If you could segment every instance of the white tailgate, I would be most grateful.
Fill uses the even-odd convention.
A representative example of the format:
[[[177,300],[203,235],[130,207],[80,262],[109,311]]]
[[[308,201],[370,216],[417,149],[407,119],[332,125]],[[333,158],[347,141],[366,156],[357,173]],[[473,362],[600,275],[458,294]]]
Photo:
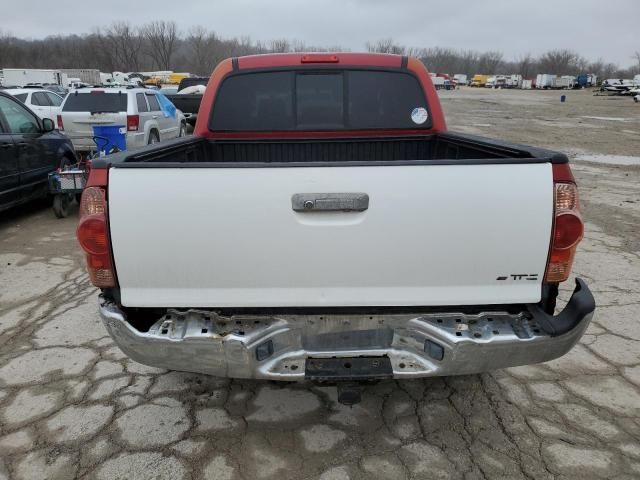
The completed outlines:
[[[109,213],[112,244],[123,306],[135,307],[232,307],[465,305],[539,302],[551,231],[553,186],[551,164],[495,164],[491,165],[441,165],[269,168],[111,168],[109,180]],[[366,192],[371,200],[365,212],[293,212],[291,197],[297,193],[344,193]],[[528,275],[516,280],[510,275]]]

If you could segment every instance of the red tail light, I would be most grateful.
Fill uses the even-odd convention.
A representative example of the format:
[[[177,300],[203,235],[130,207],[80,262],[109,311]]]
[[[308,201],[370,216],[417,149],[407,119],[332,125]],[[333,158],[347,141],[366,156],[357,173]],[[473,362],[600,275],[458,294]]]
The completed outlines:
[[[128,115],[127,118],[127,131],[138,131],[139,125],[139,115]]]
[[[554,186],[554,220],[550,251],[545,277],[545,282],[554,283],[566,281],[570,274],[577,245],[583,237],[584,225],[580,213],[578,191],[568,164],[558,164],[553,166]]]
[[[61,115],[57,115],[57,126],[59,130],[64,130],[64,127],[62,117]]]
[[[85,252],[88,270],[92,283],[98,288],[111,288],[116,286],[116,280],[110,248],[110,244],[107,225],[106,206],[106,176],[97,172],[107,172],[103,170],[92,170],[80,203],[80,219],[76,233],[80,245]],[[96,185],[101,183],[105,185]]]

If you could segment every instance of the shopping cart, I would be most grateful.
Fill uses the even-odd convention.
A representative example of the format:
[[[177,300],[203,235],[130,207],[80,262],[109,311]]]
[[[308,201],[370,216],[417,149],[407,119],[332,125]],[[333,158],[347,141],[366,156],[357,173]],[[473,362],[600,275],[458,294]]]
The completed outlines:
[[[80,161],[72,164],[64,161],[58,169],[48,175],[49,192],[53,197],[53,210],[57,218],[64,218],[68,216],[71,203],[76,198],[79,204],[81,194],[86,184],[88,178],[92,160],[104,154],[105,146],[109,143],[109,139],[101,136],[94,135],[92,138],[97,147],[97,150],[80,157]]]
[[[63,164],[57,171],[50,173],[48,177],[49,185],[49,191],[53,196],[53,210],[57,218],[64,218],[68,216],[69,212],[69,208],[74,199],[79,197],[85,187],[88,176],[89,169],[89,165],[88,161],[84,160],[75,164]]]

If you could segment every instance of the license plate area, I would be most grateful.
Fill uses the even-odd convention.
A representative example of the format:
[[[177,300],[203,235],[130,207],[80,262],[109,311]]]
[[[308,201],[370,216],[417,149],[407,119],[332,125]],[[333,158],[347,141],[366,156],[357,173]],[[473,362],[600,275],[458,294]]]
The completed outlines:
[[[383,357],[353,357],[331,358],[307,358],[305,364],[305,378],[308,380],[324,382],[345,381],[360,381],[388,379],[393,377],[393,371],[389,357]]]

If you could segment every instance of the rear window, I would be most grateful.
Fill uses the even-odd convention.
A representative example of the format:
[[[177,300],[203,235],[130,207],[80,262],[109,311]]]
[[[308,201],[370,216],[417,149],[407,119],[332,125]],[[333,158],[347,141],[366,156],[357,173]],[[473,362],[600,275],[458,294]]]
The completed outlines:
[[[209,125],[211,130],[222,131],[316,130],[403,129],[430,128],[431,122],[424,93],[417,78],[405,72],[367,70],[339,70],[307,71],[264,72],[240,74],[229,77],[223,82],[217,95]]]
[[[152,94],[146,94],[149,105],[150,111],[160,111],[160,106],[158,101],[156,95]]]
[[[31,103],[32,105],[41,106],[50,106],[49,100],[48,99],[46,95],[42,92],[33,92],[32,95]]]
[[[149,110],[146,99],[145,98],[145,94],[141,93],[137,93],[136,96],[138,111],[139,112],[143,113],[144,112],[148,112]]]
[[[21,94],[17,94],[13,96],[21,102],[24,103],[26,100],[28,94],[27,93],[23,93]]]
[[[63,111],[70,112],[90,112],[94,113],[105,112],[127,112],[127,93],[108,93],[101,91],[95,91],[93,92],[84,92],[72,93],[67,96],[66,101],[63,107]]]

